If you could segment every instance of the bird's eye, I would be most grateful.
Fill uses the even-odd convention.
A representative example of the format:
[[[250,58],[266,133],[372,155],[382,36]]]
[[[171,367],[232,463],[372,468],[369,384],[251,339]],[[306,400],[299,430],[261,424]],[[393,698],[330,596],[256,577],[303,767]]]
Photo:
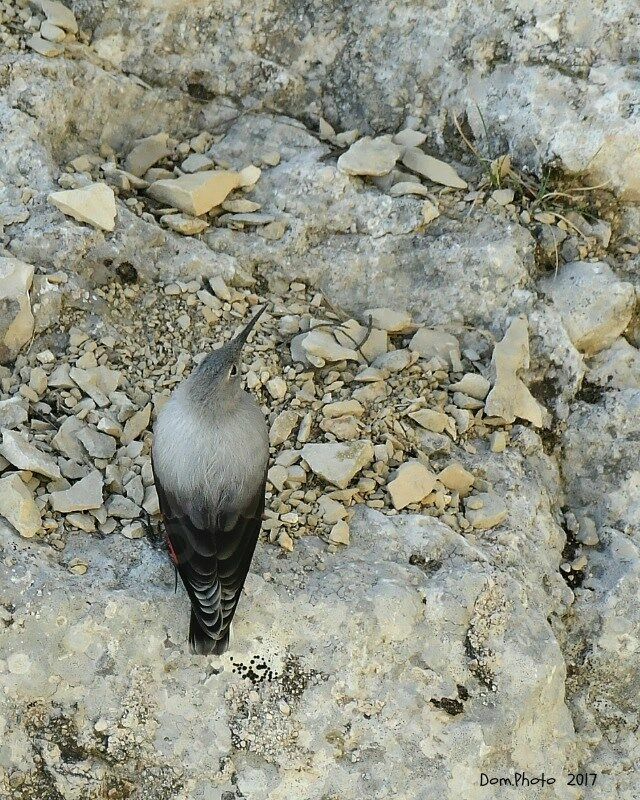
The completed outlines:
[[[230,368],[229,373],[229,377],[232,378],[236,377],[238,374],[238,369],[237,367],[234,363]]]

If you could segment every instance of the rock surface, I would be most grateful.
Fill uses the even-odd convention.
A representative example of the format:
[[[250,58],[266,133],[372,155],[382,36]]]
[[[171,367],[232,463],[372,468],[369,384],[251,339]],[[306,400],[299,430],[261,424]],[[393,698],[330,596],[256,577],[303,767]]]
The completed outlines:
[[[34,322],[31,306],[29,293],[32,283],[34,271],[34,267],[17,259],[0,256],[0,365],[14,360],[22,348],[30,339],[33,332]]]
[[[478,785],[480,774],[546,773],[557,783],[526,788],[538,800],[637,800],[638,476],[637,294],[640,283],[640,213],[627,202],[639,197],[635,8],[628,0],[588,7],[563,1],[492,5],[488,13],[471,14],[458,3],[398,5],[357,1],[348,5],[260,3],[246,15],[233,4],[106,2],[6,2],[0,8],[3,77],[0,104],[0,258],[23,262],[31,272],[9,306],[26,320],[20,343],[0,359],[0,424],[56,464],[57,478],[0,459],[0,795],[4,798],[191,800],[433,796],[500,799],[516,789]],[[245,353],[246,382],[269,416],[271,450],[263,531],[239,610],[233,647],[225,659],[202,661],[185,648],[187,606],[164,552],[150,458],[151,422],[172,388],[263,302],[268,307]],[[148,190],[182,179],[204,181],[221,172],[238,176],[225,198],[195,218],[197,190],[182,193],[187,211]],[[98,185],[114,199],[104,228],[60,213],[46,198]],[[430,473],[431,492],[398,510],[387,487],[415,462]],[[599,773],[596,786],[569,788],[566,775],[588,768]],[[365,464],[348,454],[365,443]],[[342,170],[359,154],[356,177]]]
[[[543,290],[547,293],[558,310],[568,334],[577,349],[589,356],[611,345],[629,324],[636,304],[634,287],[630,283],[619,281],[607,263],[575,262],[564,265],[556,277],[546,279],[543,283]]]

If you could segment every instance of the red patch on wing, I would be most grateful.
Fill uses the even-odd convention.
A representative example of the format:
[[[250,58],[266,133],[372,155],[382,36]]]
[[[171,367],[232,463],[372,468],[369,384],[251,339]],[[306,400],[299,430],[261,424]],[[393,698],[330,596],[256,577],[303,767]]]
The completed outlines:
[[[168,536],[165,535],[165,541],[172,561],[177,567],[178,561],[177,555],[170,540]]]

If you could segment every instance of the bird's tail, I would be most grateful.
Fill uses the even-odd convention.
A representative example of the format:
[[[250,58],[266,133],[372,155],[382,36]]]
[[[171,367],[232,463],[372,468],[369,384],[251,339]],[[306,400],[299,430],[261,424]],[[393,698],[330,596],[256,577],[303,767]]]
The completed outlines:
[[[229,646],[230,630],[228,629],[222,634],[221,638],[215,639],[209,636],[203,628],[197,618],[193,610],[191,613],[189,633],[189,644],[192,653],[202,655],[214,654],[220,655],[226,652]]]

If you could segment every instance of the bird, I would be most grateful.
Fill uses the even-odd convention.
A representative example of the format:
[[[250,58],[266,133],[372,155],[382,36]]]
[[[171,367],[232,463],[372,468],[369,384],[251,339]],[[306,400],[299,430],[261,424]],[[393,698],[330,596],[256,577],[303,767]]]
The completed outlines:
[[[269,454],[269,440],[266,419],[255,397],[243,389],[241,371],[243,346],[265,308],[265,304],[233,339],[207,354],[189,376],[176,387],[158,415],[154,428],[152,463],[160,510],[164,523],[168,551],[191,602],[189,642],[191,652],[199,655],[222,654],[228,649],[231,625],[249,569],[261,528]]]

